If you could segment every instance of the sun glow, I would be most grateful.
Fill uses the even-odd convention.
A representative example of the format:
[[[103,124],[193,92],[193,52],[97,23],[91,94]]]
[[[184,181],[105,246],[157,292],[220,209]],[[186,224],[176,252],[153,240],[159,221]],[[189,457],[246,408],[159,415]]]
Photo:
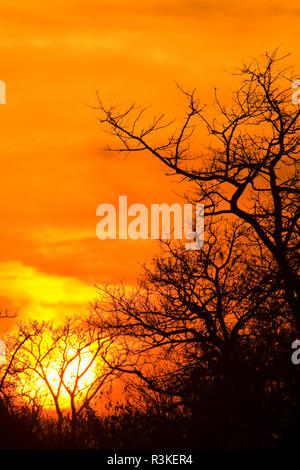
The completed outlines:
[[[89,347],[81,348],[72,346],[65,347],[63,351],[56,351],[55,348],[43,358],[40,364],[34,364],[32,359],[32,367],[29,372],[24,373],[21,378],[19,390],[22,396],[26,398],[29,402],[36,402],[48,409],[54,408],[56,399],[60,409],[70,408],[72,399],[77,404],[81,402],[91,389],[95,379],[96,373],[96,362],[92,351]]]

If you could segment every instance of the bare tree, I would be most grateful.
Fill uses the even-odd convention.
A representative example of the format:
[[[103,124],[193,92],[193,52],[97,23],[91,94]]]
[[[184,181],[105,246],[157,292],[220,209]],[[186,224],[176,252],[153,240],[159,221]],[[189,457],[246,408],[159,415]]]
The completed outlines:
[[[196,90],[189,92],[182,90],[187,101],[187,110],[181,126],[169,138],[157,137],[169,124],[164,122],[164,115],[156,116],[150,124],[145,124],[145,110],[133,105],[123,111],[114,107],[106,107],[98,94],[98,106],[101,124],[120,141],[121,146],[109,149],[128,153],[147,151],[160,160],[167,168],[169,174],[175,174],[192,183],[196,194],[192,200],[204,203],[206,220],[210,218],[225,224],[224,217],[238,219],[247,228],[248,250],[254,267],[266,267],[278,280],[278,296],[282,291],[294,317],[295,327],[300,335],[300,284],[298,272],[299,262],[299,172],[300,130],[300,108],[291,102],[291,84],[295,77],[292,70],[281,65],[285,57],[278,57],[277,51],[266,55],[264,61],[253,60],[249,65],[245,63],[237,73],[241,86],[233,93],[230,107],[223,104],[215,91],[216,117],[210,118],[206,107],[201,105],[196,97]],[[210,144],[196,154],[191,150],[192,136],[198,125],[203,125],[209,134]]]
[[[124,339],[123,347],[128,349],[131,363],[127,362],[120,370],[127,373],[127,377],[136,391],[139,383],[144,393],[161,393],[168,397],[169,403],[180,404],[182,397],[187,395],[187,385],[195,380],[202,385],[226,375],[231,376],[250,377],[248,359],[243,357],[243,351],[256,343],[259,332],[256,327],[265,316],[278,332],[287,318],[284,299],[278,299],[268,272],[264,277],[245,268],[245,255],[247,245],[243,223],[237,223],[227,225],[223,231],[212,223],[206,227],[207,235],[206,242],[202,250],[193,252],[184,250],[184,245],[169,241],[164,242],[162,254],[155,259],[154,265],[149,268],[145,267],[145,275],[138,288],[128,292],[125,287],[99,287],[101,301],[94,304],[94,316],[90,318],[91,325],[97,329],[98,323],[114,336],[118,335]]]
[[[77,421],[83,411],[96,403],[103,391],[120,372],[108,367],[105,362],[110,355],[114,356],[114,361],[121,360],[121,356],[116,350],[116,346],[112,337],[105,335],[104,331],[99,328],[95,331],[88,327],[87,323],[77,317],[66,320],[62,325],[56,326],[50,322],[41,322],[31,321],[27,323],[20,323],[16,333],[7,338],[8,350],[7,364],[3,368],[1,375],[1,387],[2,393],[7,390],[6,396],[14,406],[19,402],[50,409],[53,405],[58,419],[58,429],[62,426],[64,414],[70,410],[72,431],[75,435]]]
[[[30,341],[31,337],[35,335],[35,329],[30,332],[20,332],[17,339],[12,337],[8,338],[8,336],[5,337],[6,347],[6,355],[5,359],[0,366],[0,407],[2,415],[8,416],[9,413],[13,413],[13,408],[15,401],[19,399],[19,390],[16,389],[16,384],[18,381],[19,374],[23,372],[27,369],[27,365],[21,365],[18,359],[20,352],[27,341]]]

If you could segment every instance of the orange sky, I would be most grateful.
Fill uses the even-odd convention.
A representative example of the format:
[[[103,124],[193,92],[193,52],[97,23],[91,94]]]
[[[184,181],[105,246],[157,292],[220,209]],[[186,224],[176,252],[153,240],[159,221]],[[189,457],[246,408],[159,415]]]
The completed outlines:
[[[116,202],[119,194],[128,195],[129,203],[176,202],[173,191],[178,189],[164,174],[159,164],[147,156],[135,155],[125,161],[120,156],[104,152],[106,135],[101,132],[95,114],[86,104],[95,104],[95,87],[99,88],[106,103],[136,102],[146,105],[152,104],[155,111],[168,111],[172,117],[182,110],[182,99],[175,85],[176,81],[188,87],[198,86],[200,97],[205,103],[214,86],[227,89],[232,78],[224,72],[246,60],[279,46],[283,53],[294,52],[291,61],[297,66],[300,60],[298,44],[300,6],[298,1],[248,1],[150,0],[146,2],[129,0],[66,0],[62,1],[0,0],[0,78],[7,84],[7,105],[0,105],[1,138],[0,143],[1,166],[0,183],[1,242],[0,247],[0,300],[2,305],[18,309],[20,317],[49,318],[84,310],[87,302],[95,297],[92,283],[117,282],[122,278],[126,284],[134,284],[140,264],[156,250],[156,241],[101,241],[96,238],[96,207],[103,202]]]

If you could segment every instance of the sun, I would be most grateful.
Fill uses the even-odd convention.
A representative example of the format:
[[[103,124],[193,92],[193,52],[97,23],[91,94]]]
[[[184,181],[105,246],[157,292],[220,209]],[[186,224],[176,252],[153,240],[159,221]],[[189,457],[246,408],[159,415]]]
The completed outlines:
[[[52,354],[45,357],[41,364],[35,365],[32,369],[30,375],[30,385],[28,382],[28,374],[21,379],[20,386],[22,395],[27,397],[28,401],[35,401],[43,405],[44,408],[50,409],[55,407],[55,399],[62,410],[71,407],[71,398],[76,402],[80,402],[91,388],[94,382],[96,374],[96,362],[92,350],[88,347],[83,348],[71,346],[65,347],[63,351],[53,349]],[[28,389],[28,384],[30,388],[24,395],[24,390]]]

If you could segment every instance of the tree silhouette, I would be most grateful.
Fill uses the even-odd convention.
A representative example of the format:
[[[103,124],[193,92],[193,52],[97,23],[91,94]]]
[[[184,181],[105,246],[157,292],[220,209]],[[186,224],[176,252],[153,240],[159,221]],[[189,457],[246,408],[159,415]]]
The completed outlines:
[[[111,368],[106,367],[105,360],[107,356],[113,355],[115,361],[122,359],[116,350],[116,345],[111,338],[98,328],[97,331],[90,329],[82,319],[74,317],[66,320],[60,325],[56,326],[52,323],[32,321],[25,323],[20,323],[17,332],[7,338],[8,352],[7,364],[2,367],[1,374],[0,391],[11,410],[15,405],[27,403],[36,408],[42,407],[50,409],[54,407],[58,420],[58,428],[60,432],[63,422],[64,413],[71,411],[71,429],[75,435],[77,422],[82,413],[92,405],[103,391],[109,387],[113,378],[118,374]]]
[[[164,115],[157,116],[146,126],[144,116],[145,110],[133,105],[122,111],[114,107],[105,107],[99,96],[97,108],[100,112],[100,121],[121,143],[120,147],[110,149],[128,153],[146,151],[151,153],[167,167],[169,174],[175,174],[192,183],[195,195],[191,200],[205,203],[205,219],[212,218],[222,224],[231,217],[242,222],[247,231],[248,245],[247,249],[256,269],[269,270],[277,281],[277,290],[280,297],[282,291],[294,319],[295,327],[300,335],[300,313],[299,294],[300,288],[298,271],[299,261],[299,169],[296,164],[299,160],[300,140],[300,109],[292,102],[291,85],[295,77],[291,70],[281,65],[285,57],[279,57],[277,51],[267,55],[262,65],[257,59],[245,65],[237,72],[241,84],[232,96],[232,104],[228,106],[222,103],[216,91],[215,96],[216,113],[212,119],[205,106],[201,106],[196,96],[196,91],[189,92],[182,90],[187,101],[187,111],[179,130],[175,130],[167,140],[157,137],[157,133],[171,124],[164,123]],[[210,137],[209,147],[202,146],[196,155],[191,149],[192,137],[198,125],[204,125]]]
[[[245,254],[247,250],[244,229],[241,223],[228,224],[223,232],[212,223],[206,227],[206,242],[202,250],[191,252],[185,250],[184,245],[168,241],[163,243],[163,253],[155,259],[154,266],[145,268],[144,276],[139,287],[128,294],[124,287],[111,288],[99,286],[101,301],[94,303],[94,316],[89,320],[96,329],[99,323],[114,335],[129,339],[127,345],[131,356],[139,357],[139,361],[126,368],[127,373],[136,375],[145,382],[152,391],[180,397],[182,386],[186,387],[191,371],[197,370],[198,380],[212,378],[226,374],[232,376],[246,377],[249,371],[241,354],[242,349],[256,342],[264,323],[279,331],[285,325],[288,314],[284,301],[280,302],[274,291],[272,279],[245,268]],[[272,316],[268,315],[272,309]]]
[[[5,339],[7,350],[6,364],[0,364],[0,431],[13,437],[17,428],[19,442],[33,433],[34,446],[47,447],[51,441],[54,447],[91,448],[253,448],[298,446],[298,425],[300,414],[300,379],[298,370],[291,362],[291,342],[300,331],[299,288],[299,204],[298,169],[300,110],[292,101],[291,86],[294,76],[290,69],[282,67],[282,60],[276,53],[266,54],[264,64],[256,60],[242,66],[237,74],[240,84],[230,106],[224,105],[215,92],[216,116],[211,118],[209,111],[196,99],[196,91],[189,92],[181,90],[189,105],[182,123],[167,140],[164,133],[175,124],[165,122],[162,114],[147,124],[145,117],[146,110],[133,105],[121,111],[114,107],[106,108],[98,96],[101,123],[122,143],[118,150],[124,152],[147,151],[163,162],[169,172],[190,183],[189,202],[199,202],[205,205],[205,243],[200,251],[187,251],[183,242],[176,240],[161,241],[161,251],[144,270],[137,288],[98,286],[99,300],[92,305],[89,316],[69,318],[57,326],[54,322],[22,321]],[[122,380],[127,402],[108,401],[106,417],[100,416],[99,407],[105,391],[109,393]],[[197,122],[209,132],[209,146],[198,144],[199,152],[194,151]]]
[[[291,85],[295,77],[292,70],[281,65],[285,57],[279,58],[276,51],[266,55],[263,64],[256,60],[242,66],[237,73],[239,86],[232,96],[232,105],[224,105],[215,91],[215,117],[196,99],[196,91],[188,92],[180,88],[187,101],[187,110],[181,126],[165,139],[166,129],[175,125],[165,121],[164,115],[157,116],[148,124],[146,118],[146,109],[132,105],[127,108],[106,107],[98,94],[99,121],[121,143],[119,147],[109,145],[108,150],[124,152],[148,152],[166,165],[168,174],[177,175],[190,183],[189,201],[203,203],[205,208],[205,244],[199,252],[186,251],[179,242],[164,242],[162,252],[146,270],[138,288],[128,293],[124,287],[101,289],[101,301],[95,304],[92,324],[96,329],[98,320],[113,335],[118,334],[124,338],[132,361],[120,369],[126,374],[133,403],[144,403],[150,414],[153,409],[164,410],[167,419],[175,412],[176,420],[190,421],[193,436],[196,428],[204,430],[201,440],[215,443],[217,447],[248,444],[254,446],[285,441],[295,427],[293,415],[299,417],[299,377],[290,360],[290,347],[296,332],[300,335],[299,274],[299,152],[300,110],[292,101]],[[209,145],[195,145],[196,126],[204,126],[209,135]],[[279,409],[285,410],[283,420],[279,415]]]

